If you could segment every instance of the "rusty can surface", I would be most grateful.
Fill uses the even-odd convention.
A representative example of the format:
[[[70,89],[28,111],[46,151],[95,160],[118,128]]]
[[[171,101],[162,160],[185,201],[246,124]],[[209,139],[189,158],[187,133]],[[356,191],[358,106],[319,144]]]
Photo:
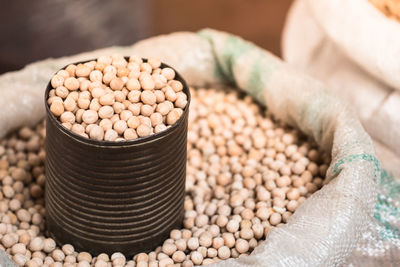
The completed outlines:
[[[186,171],[187,135],[190,92],[183,78],[176,71],[176,77],[183,85],[183,91],[187,94],[188,102],[181,117],[174,125],[159,133],[129,141],[118,142],[98,141],[86,138],[76,134],[64,127],[50,111],[47,100],[51,86],[49,82],[45,94],[46,118],[46,185],[45,196],[47,229],[50,235],[59,244],[73,244],[78,251],[87,251],[93,254],[121,252],[128,256],[153,249],[169,236],[170,230],[180,227],[183,221]],[[161,67],[170,67],[164,63]]]

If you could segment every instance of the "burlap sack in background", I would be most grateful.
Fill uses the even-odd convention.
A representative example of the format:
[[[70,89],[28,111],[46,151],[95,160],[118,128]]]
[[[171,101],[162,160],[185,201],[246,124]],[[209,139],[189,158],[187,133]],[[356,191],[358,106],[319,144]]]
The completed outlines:
[[[32,64],[20,71],[0,76],[0,104],[6,112],[2,113],[0,119],[1,135],[24,124],[34,124],[44,116],[44,89],[52,74],[67,63],[92,58],[100,54],[108,54],[118,52],[126,55],[137,54],[143,57],[156,56],[177,69],[191,86],[202,86],[230,82],[251,95],[270,110],[276,117],[300,129],[307,135],[318,143],[321,148],[331,153],[332,161],[327,173],[327,178],[330,182],[304,202],[286,224],[271,231],[267,239],[254,250],[250,256],[219,262],[212,266],[337,266],[343,264],[367,232],[371,236],[379,235],[378,231],[371,228],[375,221],[378,188],[377,184],[381,177],[381,169],[371,139],[364,130],[352,110],[330,94],[324,84],[291,69],[279,59],[271,54],[235,36],[212,30],[204,30],[198,33],[179,33],[151,38],[140,42],[130,47],[116,47],[82,54],[68,58],[52,59]]]

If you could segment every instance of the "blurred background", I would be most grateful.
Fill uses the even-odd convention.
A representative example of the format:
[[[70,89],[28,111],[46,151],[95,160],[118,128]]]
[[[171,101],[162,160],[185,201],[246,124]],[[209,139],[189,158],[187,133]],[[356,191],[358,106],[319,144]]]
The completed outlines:
[[[109,1],[87,0],[72,1],[62,0],[41,0],[33,1],[16,0],[12,1],[0,1],[0,73],[19,69],[28,63],[49,57],[58,57],[114,45],[129,45],[141,39],[156,35],[179,31],[195,31],[207,27],[223,30],[239,35],[280,56],[280,39],[286,13],[292,0],[254,0],[250,1],[242,0],[203,0],[199,1],[177,0],[129,0]]]

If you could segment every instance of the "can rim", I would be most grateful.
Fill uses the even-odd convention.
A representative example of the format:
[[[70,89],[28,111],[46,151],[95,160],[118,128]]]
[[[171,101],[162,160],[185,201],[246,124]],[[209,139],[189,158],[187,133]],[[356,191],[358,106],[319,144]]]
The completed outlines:
[[[173,133],[176,128],[180,127],[188,113],[191,100],[191,96],[189,88],[186,82],[180,74],[176,70],[176,69],[162,62],[161,65],[163,68],[167,67],[173,69],[175,72],[175,79],[181,82],[183,86],[183,90],[187,96],[187,103],[184,109],[182,115],[177,122],[165,130],[158,133],[155,133],[145,137],[140,137],[136,139],[132,140],[118,141],[107,141],[103,140],[101,141],[87,138],[75,133],[63,126],[50,110],[50,106],[47,102],[50,90],[53,89],[51,85],[51,78],[47,85],[44,96],[44,100],[46,112],[49,116],[48,117],[64,134],[74,139],[79,142],[84,143],[88,145],[110,147],[119,147],[117,148],[135,146],[147,142],[154,142],[159,139],[169,135]],[[90,60],[80,61],[73,63],[71,63],[58,70],[54,75],[60,70],[64,70],[68,66],[72,64],[81,64],[96,60],[95,58]],[[142,58],[143,62],[147,62],[149,60],[146,58]],[[123,57],[128,61],[130,57]]]

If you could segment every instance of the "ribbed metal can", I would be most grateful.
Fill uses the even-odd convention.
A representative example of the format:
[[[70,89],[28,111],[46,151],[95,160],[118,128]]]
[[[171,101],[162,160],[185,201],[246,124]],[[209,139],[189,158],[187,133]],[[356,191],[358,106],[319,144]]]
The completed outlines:
[[[59,244],[73,244],[78,251],[87,251],[94,254],[120,252],[128,256],[153,249],[168,237],[170,230],[180,227],[183,221],[186,171],[187,135],[190,92],[183,78],[176,71],[176,77],[183,85],[183,91],[187,94],[188,102],[180,119],[165,131],[143,138],[139,138],[131,141],[113,142],[88,139],[76,134],[64,127],[50,111],[47,101],[52,84],[48,84],[45,94],[46,118],[46,179],[45,198],[47,229],[50,235]],[[162,63],[162,68],[170,66]]]

